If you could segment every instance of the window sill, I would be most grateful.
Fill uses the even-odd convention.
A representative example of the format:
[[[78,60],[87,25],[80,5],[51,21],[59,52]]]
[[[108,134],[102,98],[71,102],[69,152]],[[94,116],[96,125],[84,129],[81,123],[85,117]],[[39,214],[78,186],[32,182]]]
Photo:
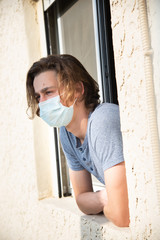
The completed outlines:
[[[76,240],[81,239],[88,239],[86,240],[93,239],[107,239],[105,240],[114,239],[119,240],[123,239],[127,240],[131,240],[131,235],[130,228],[121,228],[117,227],[105,218],[104,215],[98,214],[100,215],[84,215],[78,208],[73,197],[68,197],[64,198],[60,198],[62,199],[54,198],[49,198],[42,200],[39,201],[39,203],[44,210],[45,207],[45,210],[49,210],[48,214],[50,214],[54,217],[55,217],[57,222],[58,222],[58,220],[60,225],[64,224],[63,231],[67,230],[65,237],[65,240],[70,239],[75,239],[68,233],[70,232],[75,233],[76,239]],[[65,234],[65,232],[62,233]]]

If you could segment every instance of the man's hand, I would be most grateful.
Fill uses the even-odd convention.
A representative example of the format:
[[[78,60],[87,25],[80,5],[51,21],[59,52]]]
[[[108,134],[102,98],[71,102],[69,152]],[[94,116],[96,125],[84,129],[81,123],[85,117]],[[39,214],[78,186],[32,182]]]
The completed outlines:
[[[106,189],[103,190],[97,191],[97,192],[99,196],[99,200],[103,206],[104,208],[106,204],[107,206],[108,200]]]

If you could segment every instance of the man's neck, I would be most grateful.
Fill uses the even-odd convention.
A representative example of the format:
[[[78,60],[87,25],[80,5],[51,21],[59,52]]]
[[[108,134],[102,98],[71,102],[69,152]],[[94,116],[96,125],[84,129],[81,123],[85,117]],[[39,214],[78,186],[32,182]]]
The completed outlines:
[[[86,135],[87,130],[88,118],[90,112],[91,111],[85,108],[83,103],[79,103],[79,104],[75,106],[74,110],[74,114],[72,120],[68,125],[66,128],[66,129],[78,138],[79,138],[81,142],[82,144]]]

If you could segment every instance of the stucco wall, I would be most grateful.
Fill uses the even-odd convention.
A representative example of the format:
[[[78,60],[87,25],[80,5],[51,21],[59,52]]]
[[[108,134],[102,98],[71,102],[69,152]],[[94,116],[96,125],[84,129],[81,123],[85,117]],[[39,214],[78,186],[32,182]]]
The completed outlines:
[[[159,72],[160,54],[160,49],[159,45],[160,41],[160,30],[159,25],[160,17],[159,13],[160,5],[160,1],[157,0],[151,1],[148,0],[147,3],[148,17],[149,23],[149,27],[151,39],[151,46],[153,50],[153,76],[154,82],[155,96],[156,102],[157,118],[159,133],[159,140],[160,138],[160,76]]]
[[[1,80],[0,95],[0,109],[1,113],[0,124],[0,160],[1,164],[0,171],[0,240],[40,240],[95,239],[131,239],[130,229],[120,229],[105,221],[104,217],[86,217],[81,214],[75,205],[72,198],[57,200],[51,199],[40,201],[37,199],[43,195],[49,196],[52,192],[52,174],[50,171],[50,154],[44,145],[48,145],[49,139],[45,125],[42,126],[38,119],[34,124],[27,118],[25,113],[26,109],[25,84],[26,73],[31,64],[45,54],[41,46],[42,46],[45,40],[41,34],[43,18],[41,1],[34,3],[30,0],[25,0],[21,1],[17,0],[0,0],[0,20],[1,24],[0,47],[1,55],[0,64]],[[122,129],[128,181],[130,205],[131,221],[132,239],[150,239],[157,240],[159,235],[159,224],[160,220],[157,213],[157,207],[152,160],[152,156],[150,150],[149,128],[147,124],[147,114],[145,102],[145,88],[144,71],[141,41],[139,26],[138,7],[136,1],[111,1],[113,35],[117,82],[121,115]],[[42,144],[35,147],[34,142],[38,144],[38,138],[44,138],[44,132],[46,133],[46,137]],[[43,127],[37,131],[36,125]],[[43,154],[46,156],[46,163],[45,165]],[[40,148],[42,154],[37,154]],[[43,168],[45,173],[41,176]]]
[[[95,239],[124,239],[130,239],[130,229],[118,229],[110,223],[103,217],[85,217],[77,208],[72,198],[58,200],[50,198],[48,201],[44,200],[39,201],[38,198],[52,195],[52,174],[50,170],[50,153],[48,149],[49,141],[48,129],[37,119],[34,123],[28,119],[25,112],[27,107],[26,101],[25,84],[26,73],[31,64],[36,60],[45,55],[45,45],[45,37],[40,35],[43,30],[43,12],[41,2],[35,3],[29,0],[20,1],[18,0],[0,0],[0,16],[1,28],[0,49],[1,53],[0,66],[1,77],[0,98],[0,109],[1,113],[0,124],[0,196],[0,240],[44,240]]]
[[[34,154],[32,141],[33,137],[32,130],[32,123],[28,121],[25,115],[26,106],[25,93],[25,71],[29,63],[24,22],[24,17],[22,14],[23,8],[23,4],[17,1],[0,1],[0,7],[1,11],[0,15],[1,29],[1,42],[0,46],[1,50],[1,58],[0,62],[1,80],[0,94],[1,98],[0,104],[1,116],[3,116],[0,121],[0,156],[1,160],[0,181],[1,182],[0,187],[1,196],[0,201],[0,207],[1,211],[0,216],[0,239],[20,239],[20,237],[17,228],[21,228],[24,233],[25,230],[23,223],[25,221],[29,222],[27,228],[31,231],[34,221],[28,213],[28,211],[33,212],[34,207],[37,196],[37,192],[35,182],[36,181],[34,159]]]
[[[160,219],[158,213],[158,206],[154,175],[153,163],[153,159],[151,150],[150,127],[148,123],[148,115],[146,101],[146,88],[144,62],[144,55],[142,45],[139,16],[138,1],[134,0],[128,1],[111,1],[112,26],[113,32],[113,40],[115,60],[116,72],[121,119],[121,128],[123,136],[124,152],[126,163],[129,197],[129,201],[131,220],[132,239],[151,239],[158,240],[160,235]],[[158,64],[154,62],[154,66],[155,74],[157,74]],[[159,46],[155,44],[155,51],[157,51]],[[152,12],[152,18],[154,20],[154,13]],[[156,41],[154,34],[153,41]]]

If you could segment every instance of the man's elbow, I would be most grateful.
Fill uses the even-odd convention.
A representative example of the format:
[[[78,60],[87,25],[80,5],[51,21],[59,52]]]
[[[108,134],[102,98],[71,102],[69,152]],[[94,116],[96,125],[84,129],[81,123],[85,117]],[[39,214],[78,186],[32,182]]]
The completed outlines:
[[[77,205],[81,212],[82,212],[87,215],[91,215],[93,213],[89,210],[91,209],[88,209],[85,205],[83,201],[83,197],[81,193],[80,196],[79,194],[76,198],[76,201]]]
[[[107,218],[117,226],[120,227],[129,227],[130,220],[129,219],[129,211],[121,212],[123,211],[111,212],[113,213],[106,211],[109,209],[105,208],[104,209],[104,214],[106,217]]]
[[[79,208],[84,214],[89,215],[97,214],[101,212],[102,212],[103,208],[101,208],[98,206],[93,206],[92,203],[90,205],[87,198],[86,197],[85,199],[83,194],[79,194],[76,198],[76,202]]]
[[[120,217],[118,218],[117,216],[117,218],[113,220],[113,222],[116,226],[121,227],[129,227],[129,222],[130,224],[129,218],[124,218]]]

